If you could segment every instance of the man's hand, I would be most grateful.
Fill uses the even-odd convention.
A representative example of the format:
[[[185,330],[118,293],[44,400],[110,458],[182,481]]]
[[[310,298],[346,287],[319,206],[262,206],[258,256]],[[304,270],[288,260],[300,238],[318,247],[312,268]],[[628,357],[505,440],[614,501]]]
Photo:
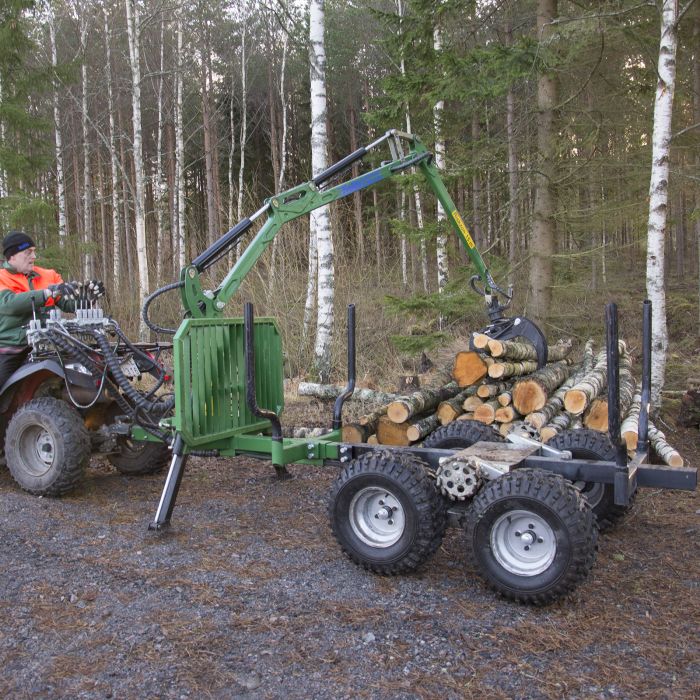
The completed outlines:
[[[45,300],[52,298],[56,300],[63,298],[64,299],[77,299],[78,295],[78,287],[76,283],[72,282],[62,282],[62,283],[50,285],[47,289],[44,290],[44,294]]]
[[[98,280],[87,280],[80,285],[80,298],[87,300],[89,302],[95,302],[101,297],[105,295],[105,287],[102,281]]]

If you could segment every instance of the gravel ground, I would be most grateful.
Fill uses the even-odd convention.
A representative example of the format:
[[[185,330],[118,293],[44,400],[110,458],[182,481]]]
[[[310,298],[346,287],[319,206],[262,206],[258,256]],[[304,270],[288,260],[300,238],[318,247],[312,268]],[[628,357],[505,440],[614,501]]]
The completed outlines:
[[[427,697],[456,698],[688,698],[700,696],[700,500],[695,493],[643,490],[629,516],[611,533],[601,537],[598,560],[591,577],[569,599],[541,609],[506,602],[485,589],[466,560],[459,531],[450,530],[439,553],[416,574],[395,578],[378,577],[361,570],[344,557],[329,533],[325,501],[337,468],[291,467],[295,479],[278,483],[269,463],[243,459],[190,460],[169,533],[146,532],[155,511],[164,475],[125,478],[95,457],[85,483],[74,495],[60,499],[37,498],[18,491],[6,469],[0,472],[0,660],[0,698],[284,698]],[[698,432],[686,431],[673,441],[698,463]]]

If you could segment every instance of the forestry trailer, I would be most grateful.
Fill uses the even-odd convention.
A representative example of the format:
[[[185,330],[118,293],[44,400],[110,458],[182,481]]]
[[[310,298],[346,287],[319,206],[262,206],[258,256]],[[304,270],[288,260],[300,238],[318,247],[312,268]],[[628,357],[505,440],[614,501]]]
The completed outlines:
[[[150,473],[171,462],[151,530],[160,530],[169,525],[188,456],[250,456],[269,460],[282,479],[291,463],[340,466],[340,473],[329,495],[330,527],[343,550],[354,562],[378,574],[398,574],[416,569],[437,550],[449,523],[464,528],[469,552],[485,581],[506,597],[535,604],[546,603],[568,593],[588,574],[595,558],[598,522],[623,512],[639,486],[694,490],[698,471],[649,465],[648,412],[650,381],[650,303],[644,304],[644,355],[639,443],[631,461],[620,439],[617,320],[614,304],[607,307],[609,440],[558,440],[558,450],[526,436],[510,434],[506,440],[482,423],[458,420],[435,431],[418,447],[395,448],[342,442],[342,410],[355,387],[355,337],[354,306],[348,308],[348,384],[335,402],[330,430],[318,438],[283,438],[280,416],[284,405],[282,347],[277,327],[271,318],[255,319],[252,304],[245,304],[243,318],[227,318],[223,311],[249,271],[286,222],[413,168],[424,176],[477,269],[471,286],[485,297],[489,324],[483,332],[493,338],[526,337],[535,347],[540,368],[548,359],[544,335],[530,320],[503,316],[512,294],[497,287],[444,185],[428,151],[416,136],[393,130],[329,167],[310,181],[272,197],[253,215],[244,219],[181,271],[180,280],[155,291],[144,303],[143,318],[155,333],[173,333],[174,395],[162,397],[155,392],[167,378],[157,356],[164,345],[141,346],[130,343],[114,321],[97,308],[82,308],[72,321],[55,312],[47,323],[33,322],[28,337],[34,349],[29,361],[0,390],[0,408],[10,420],[5,441],[8,465],[19,485],[35,494],[60,495],[76,484],[91,450],[107,452],[118,469],[130,473]],[[230,252],[260,217],[267,217],[235,264],[214,290],[202,289],[201,274]],[[185,317],[177,329],[162,328],[148,318],[149,307],[159,295],[179,288]],[[351,165],[379,147],[388,147],[390,159],[359,176],[334,184]],[[132,385],[133,377],[145,371],[155,376],[155,387],[143,394]]]

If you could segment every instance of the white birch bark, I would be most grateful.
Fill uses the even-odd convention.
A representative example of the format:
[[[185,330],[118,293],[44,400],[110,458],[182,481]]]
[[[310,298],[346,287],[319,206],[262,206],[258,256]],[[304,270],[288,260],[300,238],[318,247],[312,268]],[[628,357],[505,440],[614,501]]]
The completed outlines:
[[[665,270],[664,247],[668,205],[668,187],[672,117],[676,70],[678,0],[664,0],[661,12],[661,27],[658,66],[658,79],[654,107],[654,120],[652,142],[652,162],[649,195],[649,211],[647,237],[647,262],[646,275],[647,295],[652,303],[652,379],[651,404],[659,407],[663,388],[668,344],[666,321],[666,303],[664,282]]]
[[[429,290],[427,248],[425,238],[421,237],[419,247],[423,287],[426,294]],[[421,199],[419,190],[417,186],[414,187],[414,194],[417,228],[423,232],[423,216]],[[411,133],[411,120],[409,106],[407,102],[405,105],[405,120],[407,133]],[[404,4],[402,0],[397,0],[397,8],[400,21],[400,25],[404,14]],[[402,51],[400,63],[400,71],[402,76],[406,75],[405,59]]]
[[[279,83],[279,94],[280,100],[282,129],[279,146],[280,166],[278,180],[276,184],[277,192],[282,192],[285,186],[286,168],[286,162],[288,107],[285,91],[285,78],[290,28],[288,15],[286,15],[285,25],[283,29],[283,41]],[[278,244],[279,236],[275,236],[272,244],[269,285],[270,292],[273,291],[277,274],[277,267],[279,251]],[[273,133],[274,129],[271,124],[271,138],[277,138]]]
[[[87,59],[86,55],[88,24],[88,13],[86,7],[82,7],[80,13],[80,44],[82,57],[81,66],[82,110],[81,118],[82,136],[83,162],[83,233],[86,250],[83,259],[83,276],[87,279],[94,277],[94,256],[90,249],[93,242],[92,186],[91,179],[89,129],[87,66]]]
[[[184,268],[186,259],[185,228],[185,181],[183,119],[183,70],[182,63],[183,41],[182,8],[177,13],[177,54],[175,115],[176,149],[175,188],[177,205],[177,229],[173,232],[174,238],[174,251],[177,251],[177,258],[180,270]]]
[[[246,48],[247,12],[244,10],[243,19],[243,25],[241,41],[241,118],[239,148],[240,155],[238,177],[237,221],[241,221],[243,210],[244,183],[245,167],[245,150],[247,138],[247,57]],[[243,242],[239,240],[236,246],[236,258],[240,257]]]
[[[111,32],[107,8],[103,6],[106,55],[105,80],[107,86],[110,156],[112,228],[112,255],[113,291],[117,289],[121,275],[122,266],[120,241],[121,237],[119,209],[120,211],[117,151],[112,77],[111,68]]]
[[[435,104],[433,110],[435,137],[435,166],[443,172],[445,168],[445,143],[442,131],[442,115],[444,108],[444,100],[438,100]],[[447,249],[447,235],[441,231],[437,237],[436,253],[437,257],[437,270],[438,292],[442,293],[447,285],[449,275]],[[433,45],[435,53],[439,54],[442,49],[442,41],[441,30],[436,21],[433,32]],[[437,217],[438,225],[445,221],[446,215],[442,204],[438,200],[437,205]],[[442,317],[440,325],[442,326]]]
[[[318,264],[316,341],[314,350],[316,370],[321,381],[325,383],[329,380],[331,361],[331,345],[334,316],[334,257],[331,225],[328,205],[313,211],[310,216],[310,227],[316,240]],[[327,134],[326,123],[327,115],[325,69],[326,62],[324,32],[324,0],[310,0],[310,60],[312,172],[314,176],[327,168]]]
[[[5,198],[7,195],[6,171],[0,166],[0,198]],[[0,147],[4,146],[6,134],[5,121],[0,117]],[[5,229],[8,227],[4,216],[0,211],[0,221]],[[0,76],[0,103],[2,103],[3,93],[2,76]]]
[[[140,24],[136,0],[125,0],[126,9],[130,64],[132,79],[133,152],[135,176],[135,191],[134,206],[136,237],[136,252],[138,265],[139,291],[139,298],[142,303],[149,290],[149,277],[145,220],[145,193],[142,136],[140,53]],[[146,340],[148,336],[148,329],[140,317],[139,336],[141,340]]]
[[[233,103],[232,98],[229,113],[229,127],[230,141],[228,157],[228,224],[229,230],[236,224],[234,208],[234,159],[237,139],[235,131],[235,125]],[[233,96],[236,90],[235,77],[232,73],[231,80],[231,95]]]
[[[59,244],[62,249],[64,245],[67,233],[66,212],[66,200],[62,137],[61,130],[61,117],[58,86],[54,83],[53,94],[53,109],[56,167],[56,174],[58,209],[58,222]],[[49,5],[48,12],[48,19],[51,50],[51,61],[54,72],[58,66],[57,55],[54,8]]]
[[[165,20],[161,16],[160,39],[160,58],[158,82],[157,107],[157,126],[156,167],[154,193],[157,225],[156,254],[156,287],[163,280],[164,244],[166,230],[164,212],[166,189],[163,177],[163,97],[164,75],[164,38]]]

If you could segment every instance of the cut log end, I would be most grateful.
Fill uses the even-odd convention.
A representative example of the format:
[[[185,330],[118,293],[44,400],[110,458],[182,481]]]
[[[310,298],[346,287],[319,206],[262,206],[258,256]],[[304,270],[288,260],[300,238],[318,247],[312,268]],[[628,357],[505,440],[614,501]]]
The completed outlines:
[[[584,410],[588,400],[584,391],[573,389],[566,392],[564,399],[564,406],[567,411],[575,415],[580,415]]]

